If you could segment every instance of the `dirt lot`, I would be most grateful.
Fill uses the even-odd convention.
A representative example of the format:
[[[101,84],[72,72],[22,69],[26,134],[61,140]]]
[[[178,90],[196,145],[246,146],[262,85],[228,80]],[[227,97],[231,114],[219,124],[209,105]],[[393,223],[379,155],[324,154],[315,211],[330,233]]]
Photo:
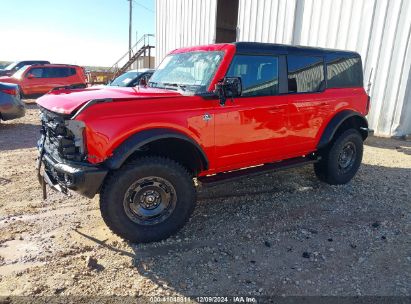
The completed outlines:
[[[411,142],[371,138],[366,143],[364,161],[359,173],[350,184],[342,186],[329,186],[316,180],[311,166],[283,172],[279,172],[201,190],[194,216],[180,233],[166,241],[147,245],[131,245],[111,234],[100,217],[97,196],[92,201],[76,195],[69,198],[49,190],[49,198],[43,202],[34,170],[39,123],[36,105],[29,105],[26,118],[0,124],[0,295],[165,295],[411,295]]]

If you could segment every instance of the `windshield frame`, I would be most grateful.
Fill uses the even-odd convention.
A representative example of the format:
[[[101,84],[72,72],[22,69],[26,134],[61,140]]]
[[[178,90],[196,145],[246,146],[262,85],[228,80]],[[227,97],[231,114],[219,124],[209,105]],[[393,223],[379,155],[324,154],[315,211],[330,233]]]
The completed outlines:
[[[210,86],[219,70],[221,65],[224,60],[225,56],[225,52],[222,50],[192,50],[185,52],[170,53],[166,56],[155,71],[148,82],[147,86],[158,89],[174,90],[179,91],[182,93],[191,95],[193,94],[198,95],[202,94],[207,93]],[[206,80],[203,79],[199,81],[204,81],[204,83],[198,84],[166,81],[162,82],[156,81],[155,75],[163,73],[163,69],[172,61],[174,57],[180,56],[188,54],[198,54],[200,53],[205,54],[209,54],[211,53],[219,57],[215,64],[214,70],[208,75],[205,75],[209,78]],[[179,68],[177,64],[172,72]],[[165,63],[164,67],[161,66]],[[193,65],[195,62],[193,60]],[[213,65],[209,65],[210,67]]]
[[[26,65],[22,67],[13,74],[12,77],[17,79],[21,79],[23,76],[23,74],[33,65]]]

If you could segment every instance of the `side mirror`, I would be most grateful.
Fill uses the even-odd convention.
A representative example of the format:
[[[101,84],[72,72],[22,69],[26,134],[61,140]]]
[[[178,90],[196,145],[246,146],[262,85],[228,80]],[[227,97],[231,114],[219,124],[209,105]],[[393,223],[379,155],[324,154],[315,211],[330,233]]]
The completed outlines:
[[[33,74],[28,74],[27,77],[28,79],[32,79],[35,78]]]
[[[239,77],[225,77],[225,78],[218,82],[215,87],[215,92],[218,96],[220,100],[220,106],[224,106],[226,102],[226,99],[229,98],[233,99],[235,97],[241,96],[242,92],[242,85],[241,78]]]

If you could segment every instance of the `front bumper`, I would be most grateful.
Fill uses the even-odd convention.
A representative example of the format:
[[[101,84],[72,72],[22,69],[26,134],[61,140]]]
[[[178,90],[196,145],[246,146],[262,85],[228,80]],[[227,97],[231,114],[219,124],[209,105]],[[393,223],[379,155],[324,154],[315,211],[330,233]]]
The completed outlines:
[[[62,163],[55,160],[47,154],[43,154],[39,160],[39,169],[42,165],[44,170],[39,170],[40,183],[46,182],[51,187],[54,189],[67,194],[67,188],[89,198],[93,198],[98,193],[103,182],[109,170],[99,167],[66,162]]]

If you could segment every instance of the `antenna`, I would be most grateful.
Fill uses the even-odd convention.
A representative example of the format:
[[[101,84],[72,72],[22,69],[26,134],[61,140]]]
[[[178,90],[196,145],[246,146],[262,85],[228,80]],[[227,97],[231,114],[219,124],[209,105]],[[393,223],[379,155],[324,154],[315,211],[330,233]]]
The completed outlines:
[[[367,94],[368,96],[371,88],[372,83],[371,81],[373,72],[373,68],[371,68],[371,72],[370,73],[368,82],[367,87]]]

